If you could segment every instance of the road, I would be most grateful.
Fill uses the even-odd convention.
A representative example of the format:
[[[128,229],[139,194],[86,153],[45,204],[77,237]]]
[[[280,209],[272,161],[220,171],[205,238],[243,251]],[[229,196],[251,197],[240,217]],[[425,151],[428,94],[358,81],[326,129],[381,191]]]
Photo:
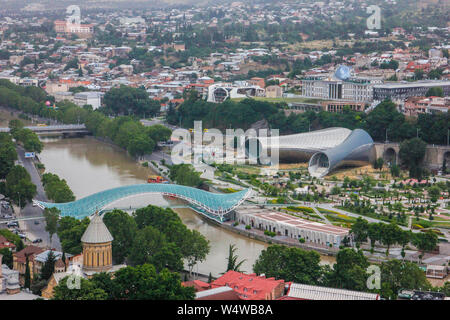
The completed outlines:
[[[37,238],[40,238],[44,241],[39,245],[41,246],[51,247],[61,251],[60,239],[54,234],[51,245],[50,244],[48,231],[45,231],[45,221],[41,219],[35,220],[19,220],[20,229],[25,232],[28,238],[32,241]],[[17,149],[18,157],[21,164],[27,171],[30,174],[32,182],[36,185],[37,193],[34,199],[42,201],[48,202],[44,188],[41,181],[40,176],[31,159],[26,159],[24,155],[25,151],[20,145]],[[42,216],[43,211],[38,207],[33,207],[32,204],[28,204],[16,214],[18,219]],[[37,220],[40,224],[35,224]]]

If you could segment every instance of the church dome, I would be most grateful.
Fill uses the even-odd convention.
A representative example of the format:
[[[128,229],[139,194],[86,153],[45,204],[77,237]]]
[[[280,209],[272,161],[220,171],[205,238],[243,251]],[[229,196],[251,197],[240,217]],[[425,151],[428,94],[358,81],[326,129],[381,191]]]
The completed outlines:
[[[349,67],[345,65],[340,65],[337,69],[335,73],[335,77],[341,80],[345,80],[349,78],[351,74],[350,75],[351,71],[350,67]]]
[[[101,217],[96,213],[92,219],[89,225],[85,231],[81,239],[82,243],[105,243],[113,241],[113,237],[104,223]]]

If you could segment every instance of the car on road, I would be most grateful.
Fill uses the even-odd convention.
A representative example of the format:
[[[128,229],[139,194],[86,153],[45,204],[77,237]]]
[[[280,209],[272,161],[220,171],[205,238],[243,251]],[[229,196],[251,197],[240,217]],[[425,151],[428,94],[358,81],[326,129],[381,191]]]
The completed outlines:
[[[2,217],[5,219],[9,219],[13,218],[13,216],[8,214],[6,214]]]
[[[35,244],[38,243],[42,243],[42,239],[40,238],[38,238],[34,240],[31,242]]]
[[[35,225],[39,225],[41,223],[39,221],[35,220],[34,223]]]
[[[11,222],[7,224],[7,227],[10,228],[14,228],[19,226],[17,222]]]

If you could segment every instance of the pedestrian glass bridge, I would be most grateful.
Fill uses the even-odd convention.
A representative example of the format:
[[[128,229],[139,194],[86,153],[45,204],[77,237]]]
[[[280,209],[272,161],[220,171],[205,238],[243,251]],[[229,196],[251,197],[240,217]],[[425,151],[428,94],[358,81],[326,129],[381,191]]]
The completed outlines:
[[[125,186],[102,191],[72,202],[62,203],[51,203],[33,200],[33,203],[43,209],[55,207],[61,211],[60,216],[70,216],[81,219],[103,209],[114,202],[130,197],[146,194],[158,193],[163,195],[175,197],[189,202],[190,204],[215,216],[222,221],[224,215],[233,210],[243,202],[249,195],[252,189],[245,189],[236,193],[223,194],[213,193],[190,187],[173,184],[149,183],[147,184],[141,184]]]

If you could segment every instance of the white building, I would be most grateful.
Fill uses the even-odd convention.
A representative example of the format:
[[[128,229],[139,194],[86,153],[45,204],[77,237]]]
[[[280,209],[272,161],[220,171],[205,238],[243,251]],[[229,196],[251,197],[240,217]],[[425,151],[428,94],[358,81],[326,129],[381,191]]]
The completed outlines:
[[[102,101],[103,93],[99,92],[92,92],[88,91],[90,92],[81,92],[74,95],[74,103],[81,107],[85,105],[91,105],[94,110],[98,109],[101,105]]]
[[[253,208],[241,208],[235,211],[236,215],[236,220],[259,230],[267,230],[273,232],[279,235],[295,239],[303,238],[306,243],[313,243],[325,246],[339,247],[343,238],[349,234],[349,230],[341,227],[305,220],[288,214],[267,209]]]
[[[377,84],[381,84],[382,80],[378,78],[367,78],[351,76],[350,71],[347,67],[341,65],[333,75],[323,75],[308,77],[302,79],[302,96],[309,98],[314,98],[332,100],[341,100],[361,102],[369,102],[373,100],[373,86]]]
[[[231,99],[236,98],[261,97],[265,96],[265,90],[259,86],[244,84],[237,85],[233,84],[225,83],[218,83],[212,85],[208,87],[208,94],[207,101],[210,102],[220,103],[229,98]]]

